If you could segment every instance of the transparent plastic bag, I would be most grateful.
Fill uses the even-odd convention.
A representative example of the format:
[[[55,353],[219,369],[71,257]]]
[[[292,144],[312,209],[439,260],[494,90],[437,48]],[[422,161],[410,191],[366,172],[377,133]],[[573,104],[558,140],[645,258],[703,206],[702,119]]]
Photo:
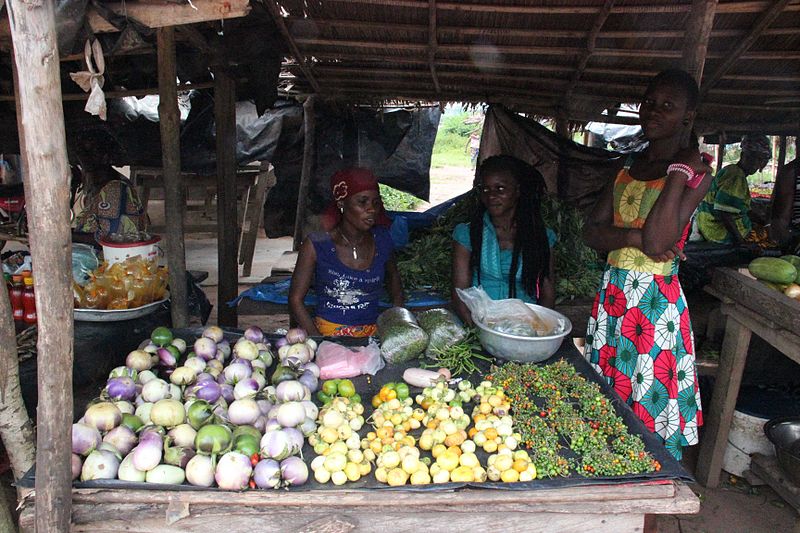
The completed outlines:
[[[316,362],[320,369],[320,379],[329,379],[348,378],[366,374],[374,375],[385,366],[378,345],[371,341],[367,346],[349,347],[324,340],[318,347],[316,355]]]
[[[72,244],[72,273],[74,282],[83,287],[88,281],[92,272],[99,267],[99,259],[93,247],[85,244]]]
[[[552,335],[559,330],[559,325],[555,319],[536,312],[519,299],[492,300],[481,287],[471,287],[467,289],[456,289],[458,296],[469,309],[474,320],[497,332],[520,336],[536,337]]]
[[[429,341],[424,354],[431,359],[437,359],[436,354],[437,350],[443,350],[462,341],[466,337],[467,332],[459,318],[449,310],[441,308],[437,308],[424,311],[418,314],[416,318],[420,326],[429,335]]]
[[[413,314],[405,308],[393,307],[380,314],[377,320],[378,333],[381,340],[381,353],[386,361],[390,364],[396,364],[408,361],[422,354],[428,345],[428,335],[418,324]]]

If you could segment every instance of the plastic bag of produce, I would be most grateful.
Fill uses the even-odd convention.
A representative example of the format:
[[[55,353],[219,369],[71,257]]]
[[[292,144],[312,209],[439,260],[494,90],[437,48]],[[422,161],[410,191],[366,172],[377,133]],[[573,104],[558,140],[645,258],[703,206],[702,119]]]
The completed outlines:
[[[429,341],[425,353],[426,356],[433,359],[437,359],[436,350],[443,350],[462,341],[466,337],[467,332],[459,318],[449,310],[441,308],[436,308],[421,312],[416,317],[419,324],[429,337]]]
[[[406,362],[422,354],[428,344],[428,335],[418,324],[412,313],[405,308],[393,307],[380,314],[377,320],[378,333],[381,339],[381,353],[389,364],[394,364]]]
[[[520,336],[536,337],[553,335],[563,330],[564,325],[558,323],[555,319],[536,312],[519,299],[492,300],[482,287],[471,287],[467,289],[456,289],[458,296],[469,309],[474,320],[497,332]]]
[[[320,378],[324,380],[329,379],[348,378],[366,374],[374,375],[385,366],[377,344],[373,342],[366,346],[348,347],[332,342],[324,341],[317,347],[316,362],[320,369]]]

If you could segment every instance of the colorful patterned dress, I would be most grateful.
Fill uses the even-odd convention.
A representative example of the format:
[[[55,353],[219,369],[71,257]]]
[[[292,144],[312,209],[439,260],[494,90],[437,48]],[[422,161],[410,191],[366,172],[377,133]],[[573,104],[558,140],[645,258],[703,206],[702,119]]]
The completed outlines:
[[[622,248],[610,252],[600,288],[595,299],[587,330],[585,357],[644,422],[647,427],[663,439],[668,450],[679,460],[682,455],[682,447],[698,443],[698,429],[702,424],[702,412],[695,368],[694,341],[688,308],[678,278],[678,259],[668,262],[655,262],[637,248]],[[666,177],[648,181],[635,180],[629,173],[629,163],[616,176],[613,195],[615,227],[641,228],[666,183]],[[688,226],[678,246],[682,248],[688,232]]]

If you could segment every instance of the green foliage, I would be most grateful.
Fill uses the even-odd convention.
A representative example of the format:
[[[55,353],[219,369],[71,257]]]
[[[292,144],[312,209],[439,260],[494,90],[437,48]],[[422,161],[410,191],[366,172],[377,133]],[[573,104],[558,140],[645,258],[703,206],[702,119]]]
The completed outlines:
[[[379,187],[381,196],[385,209],[391,211],[413,211],[421,202],[421,200],[410,194],[393,188],[384,184],[380,184]]]
[[[542,203],[542,215],[546,225],[556,233],[558,240],[554,248],[554,258],[556,277],[556,303],[577,298],[590,298],[594,296],[599,284],[604,263],[599,260],[597,252],[586,245],[583,239],[584,218],[579,210],[559,201],[555,196],[546,195]]]
[[[469,167],[471,163],[467,147],[469,136],[478,126],[474,124],[463,124],[469,116],[468,112],[444,115],[439,127],[434,145],[432,157],[432,167],[450,166]]]

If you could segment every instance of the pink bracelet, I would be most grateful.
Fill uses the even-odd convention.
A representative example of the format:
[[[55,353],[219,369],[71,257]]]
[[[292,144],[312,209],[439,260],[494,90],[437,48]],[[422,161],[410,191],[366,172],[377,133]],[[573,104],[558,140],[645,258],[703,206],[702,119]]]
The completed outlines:
[[[684,175],[687,181],[694,177],[695,173],[693,169],[687,165],[682,163],[673,163],[668,166],[667,170],[667,174],[674,172],[676,172]]]

